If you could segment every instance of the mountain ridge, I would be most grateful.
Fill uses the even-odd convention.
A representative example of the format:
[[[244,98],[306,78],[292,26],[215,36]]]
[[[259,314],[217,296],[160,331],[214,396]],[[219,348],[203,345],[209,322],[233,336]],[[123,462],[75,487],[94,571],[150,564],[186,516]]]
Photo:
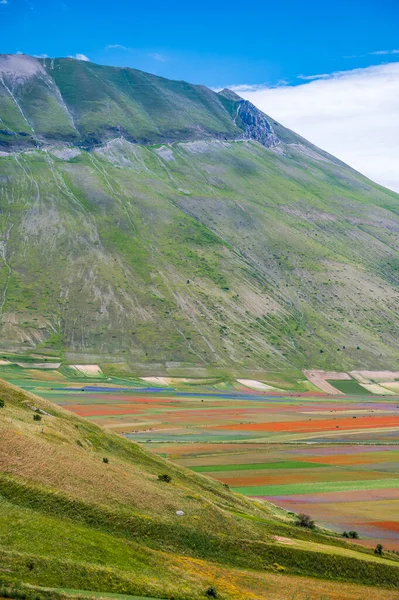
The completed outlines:
[[[199,139],[210,136],[222,139],[240,139],[251,138],[254,132],[254,123],[236,124],[237,119],[241,123],[241,112],[247,115],[249,103],[241,99],[232,99],[224,95],[222,103],[218,94],[202,85],[190,84],[183,81],[174,81],[127,67],[109,67],[70,58],[50,59],[39,59],[25,55],[0,55],[0,84],[3,88],[3,111],[4,107],[5,90],[15,103],[34,137],[29,137],[30,142],[44,143],[70,137],[72,143],[84,146],[90,143],[105,143],[111,134],[116,133],[135,143],[161,143],[182,140]],[[117,98],[122,109],[117,116],[118,122],[109,114],[102,113],[104,129],[88,130],[82,114],[89,103],[92,112],[104,96],[94,84],[101,71],[106,71],[110,80],[107,88],[113,102]],[[17,94],[26,83],[36,89],[29,92],[39,94],[46,100],[47,87],[59,103],[52,107],[53,112],[57,110],[59,118],[63,117],[63,131],[44,129],[35,110],[24,95],[17,99]],[[174,111],[167,123],[158,115],[161,110],[170,110],[177,97],[176,92],[184,96],[185,106],[180,102],[179,107],[187,121],[190,111],[195,112],[195,120],[186,129],[176,129],[180,116]],[[264,131],[260,139],[267,145],[275,144],[274,133],[268,119],[264,116],[261,127]],[[71,97],[68,83],[64,77],[75,77],[80,84]],[[7,140],[7,130],[1,130],[0,142],[13,144],[13,139]],[[134,125],[125,121],[127,116],[137,120]],[[252,107],[252,121],[260,111]],[[241,105],[245,105],[246,111],[241,111]],[[232,112],[236,112],[235,118],[231,119]],[[151,106],[151,101],[159,106]]]
[[[170,364],[190,368],[218,368],[246,372],[256,369],[326,368],[330,369],[395,368],[399,351],[398,307],[399,225],[399,196],[372,182],[235,96],[122,68],[105,67],[71,59],[36,59],[28,56],[0,56],[0,145],[0,211],[0,348],[2,352],[42,353],[75,360],[126,361],[132,369],[164,370]],[[82,147],[83,138],[91,147]]]

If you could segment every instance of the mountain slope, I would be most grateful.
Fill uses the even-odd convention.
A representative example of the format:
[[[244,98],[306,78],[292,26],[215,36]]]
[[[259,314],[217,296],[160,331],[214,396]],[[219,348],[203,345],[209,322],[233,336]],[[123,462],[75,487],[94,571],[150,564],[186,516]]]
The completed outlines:
[[[123,593],[184,600],[203,598],[207,589],[214,585],[221,600],[266,599],[278,597],[282,600],[292,598],[293,588],[307,596],[309,591],[331,593],[331,598],[394,598],[389,589],[399,585],[399,562],[393,553],[379,559],[368,549],[350,545],[331,535],[304,530],[292,524],[292,518],[263,503],[254,502],[232,492],[220,483],[179,467],[114,434],[110,434],[46,401],[0,381],[0,396],[5,405],[0,411],[0,433],[2,444],[0,459],[0,541],[2,565],[0,584],[21,584],[60,589],[72,589]],[[382,586],[381,590],[341,584],[339,580],[373,586]],[[171,482],[160,481],[157,476],[165,474],[171,477]],[[292,579],[298,574],[317,578]],[[336,579],[335,583],[316,579]]]
[[[0,112],[4,129],[0,130],[0,143],[11,147],[22,144],[35,146],[46,141],[69,141],[79,145],[90,146],[101,143],[120,134],[130,141],[144,144],[205,138],[238,139],[247,128],[250,137],[251,120],[246,104],[237,109],[237,98],[217,94],[205,87],[180,81],[172,81],[136,70],[106,67],[72,59],[37,59],[22,55],[0,55]],[[264,138],[270,137],[270,144],[275,142],[269,122],[263,123],[267,130]]]
[[[117,69],[69,59],[38,59],[22,56],[0,58],[0,116],[2,120],[0,163],[0,312],[0,347],[3,352],[48,352],[69,360],[126,361],[134,370],[153,369],[158,373],[170,365],[216,367],[233,370],[307,368],[396,368],[399,351],[399,198],[289,131],[228,90],[217,94],[203,87],[171,81],[129,69]]]

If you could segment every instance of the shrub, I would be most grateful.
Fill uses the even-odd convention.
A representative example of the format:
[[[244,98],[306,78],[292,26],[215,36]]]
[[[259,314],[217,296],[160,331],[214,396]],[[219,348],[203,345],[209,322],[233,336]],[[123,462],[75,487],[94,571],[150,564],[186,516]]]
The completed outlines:
[[[214,586],[210,586],[206,591],[205,595],[209,597],[216,598],[218,597],[216,588]]]
[[[36,413],[36,414],[33,415],[33,420],[36,421],[41,421],[42,418],[41,415],[40,415]]]
[[[298,515],[297,516],[297,520],[296,525],[306,528],[310,529],[314,529],[315,527],[315,521],[308,515],[302,513]]]
[[[171,482],[172,478],[169,474],[162,474],[158,476],[158,480],[160,481],[167,482],[167,483]]]
[[[359,539],[359,535],[357,531],[352,530],[348,532],[348,534],[349,538],[354,539]]]
[[[103,463],[109,463],[109,459],[107,457],[103,457]]]
[[[382,556],[383,554],[383,546],[381,544],[377,544],[377,545],[374,550],[374,553],[377,555]]]
[[[5,403],[3,399],[1,397],[0,400],[0,408],[3,408],[5,405]]]

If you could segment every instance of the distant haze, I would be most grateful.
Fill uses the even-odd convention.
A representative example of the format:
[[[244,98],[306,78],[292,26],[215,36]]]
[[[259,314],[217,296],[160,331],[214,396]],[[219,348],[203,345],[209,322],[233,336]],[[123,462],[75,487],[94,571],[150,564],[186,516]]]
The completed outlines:
[[[303,78],[307,82],[297,86],[287,85],[275,88],[263,86],[239,85],[231,88],[243,97],[249,100],[266,113],[303,136],[313,143],[344,161],[378,183],[399,192],[399,63],[389,63],[384,65],[349,71]]]

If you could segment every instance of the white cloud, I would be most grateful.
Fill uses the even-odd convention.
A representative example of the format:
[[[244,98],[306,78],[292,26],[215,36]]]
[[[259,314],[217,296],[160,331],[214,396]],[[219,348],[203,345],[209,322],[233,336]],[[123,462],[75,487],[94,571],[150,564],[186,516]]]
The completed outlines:
[[[87,56],[83,54],[78,53],[75,55],[69,55],[69,58],[72,58],[83,61],[90,62],[90,60]]]
[[[250,86],[246,85],[234,86],[231,89],[257,106],[262,110],[313,143],[341,159],[373,180],[399,192],[399,63],[388,64],[334,73],[297,86],[288,86],[273,88],[262,86]]]
[[[157,53],[150,53],[148,56],[154,60],[160,62],[166,62],[167,60],[167,59],[164,55]]]
[[[43,54],[37,55],[35,54],[34,56],[37,58],[48,58],[48,55],[44,53]]]
[[[392,50],[382,50],[371,52],[370,55],[392,55],[399,54],[399,49],[394,49]]]
[[[0,0],[0,4],[3,5],[4,5],[8,4],[8,0]]]
[[[310,81],[320,79],[329,79],[331,75],[327,74],[317,74],[315,75],[307,75],[309,76],[302,75],[298,75],[297,78],[303,80]]]
[[[108,44],[106,47],[106,49],[116,49],[125,50],[125,51],[129,50],[129,48],[125,46],[118,44]]]
[[[356,55],[344,56],[344,58],[351,59],[358,58],[362,58],[370,56],[378,56],[391,55],[395,55],[399,54],[399,49],[393,49],[389,50],[379,50],[371,52],[364,54]]]

